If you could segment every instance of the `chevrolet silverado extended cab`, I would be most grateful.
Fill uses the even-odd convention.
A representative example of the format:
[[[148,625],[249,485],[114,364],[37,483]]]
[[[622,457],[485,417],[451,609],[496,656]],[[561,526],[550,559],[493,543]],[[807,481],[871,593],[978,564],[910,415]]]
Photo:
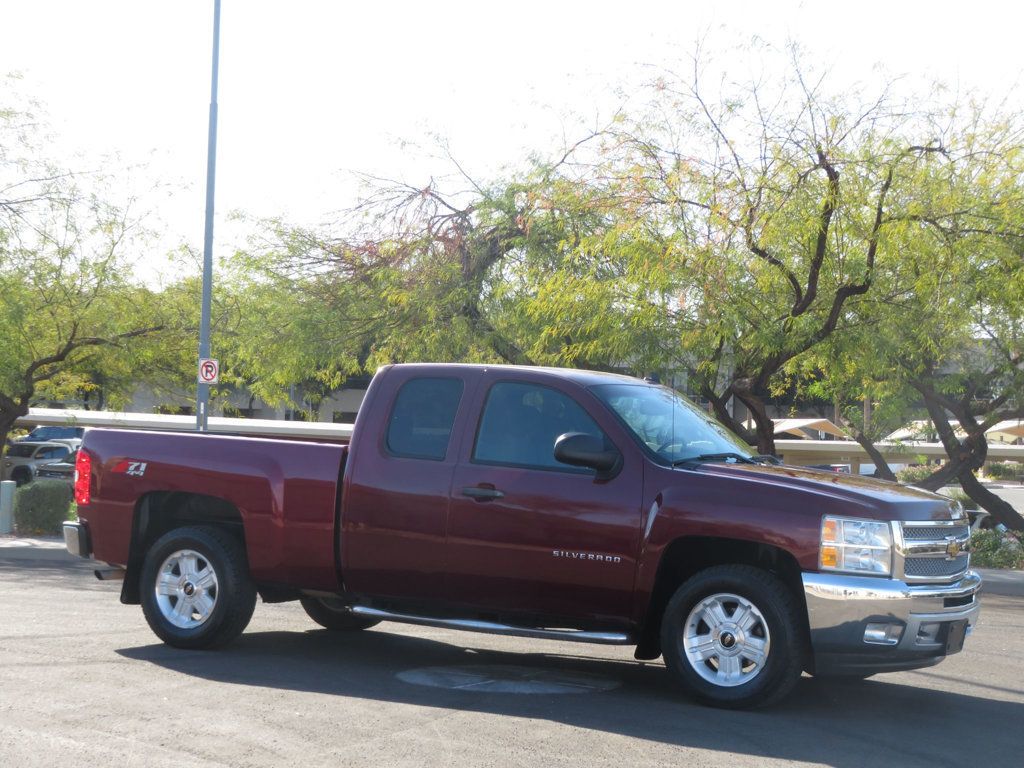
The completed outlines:
[[[384,367],[373,377],[348,444],[182,433],[90,429],[78,454],[75,490],[80,520],[64,527],[69,551],[107,564],[96,575],[123,578],[121,602],[140,605],[152,630],[166,643],[187,649],[226,645],[245,629],[259,594],[266,603],[299,600],[311,618],[329,630],[355,631],[386,620],[520,636],[635,646],[637,659],[663,658],[682,690],[711,705],[734,707],[762,706],[783,697],[802,673],[858,677],[933,665],[961,648],[978,615],[979,576],[969,569],[969,527],[961,507],[943,496],[870,479],[790,467],[756,455],[697,407],[670,389],[607,373],[523,367],[417,364]]]

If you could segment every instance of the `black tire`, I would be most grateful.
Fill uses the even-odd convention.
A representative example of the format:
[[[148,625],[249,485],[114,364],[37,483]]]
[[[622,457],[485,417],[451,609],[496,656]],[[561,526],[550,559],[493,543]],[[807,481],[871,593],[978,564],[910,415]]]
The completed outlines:
[[[801,675],[805,642],[801,628],[799,603],[791,591],[773,574],[755,567],[743,565],[722,565],[701,571],[682,584],[668,603],[662,618],[661,643],[666,666],[687,692],[702,703],[722,708],[745,709],[767,706],[780,700],[789,693]],[[707,678],[720,678],[720,654],[703,661],[689,659],[684,646],[684,636],[689,618],[695,635],[701,636],[700,627],[707,630],[706,637],[715,641],[708,646],[708,652],[736,656],[740,667],[733,680],[740,681],[749,674],[749,681],[717,684]],[[727,596],[742,597],[759,615],[741,643],[741,630],[727,621],[717,631],[698,617],[704,615],[703,606],[720,605],[725,612],[732,605],[732,613],[724,612],[727,620],[739,616],[740,604]],[[766,650],[766,657],[761,665],[750,661],[739,650],[751,638]]]
[[[329,598],[304,597],[299,600],[302,606],[311,619],[324,628],[334,631],[355,631],[367,629],[381,623],[376,619],[366,618],[352,613],[347,606],[339,601]]]
[[[140,577],[140,592],[143,611],[149,625],[156,635],[168,645],[186,649],[203,649],[220,647],[236,639],[249,623],[254,610],[257,593],[249,575],[244,546],[228,531],[213,527],[188,527],[172,530],[156,541],[147,553]],[[212,570],[216,582],[213,590],[194,586],[189,594],[199,597],[205,594],[214,605],[204,617],[194,613],[180,619],[195,626],[176,626],[168,616],[168,605],[175,609],[184,598],[170,594],[162,600],[157,593],[158,578],[185,580],[178,594],[185,594],[188,584],[187,575],[178,567],[179,575],[175,577],[174,568],[161,574],[166,561],[174,555],[183,552],[194,552],[204,575]]]
[[[15,481],[17,487],[21,487],[32,482],[33,478],[32,471],[26,467],[17,467],[12,471],[11,479]]]

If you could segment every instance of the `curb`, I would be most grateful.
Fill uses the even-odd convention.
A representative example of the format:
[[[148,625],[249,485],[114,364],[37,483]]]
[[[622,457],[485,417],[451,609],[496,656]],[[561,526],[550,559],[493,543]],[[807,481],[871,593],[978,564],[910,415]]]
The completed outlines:
[[[36,560],[72,562],[79,559],[68,553],[61,538],[53,537],[32,537],[0,536],[0,561],[7,560],[27,561]]]

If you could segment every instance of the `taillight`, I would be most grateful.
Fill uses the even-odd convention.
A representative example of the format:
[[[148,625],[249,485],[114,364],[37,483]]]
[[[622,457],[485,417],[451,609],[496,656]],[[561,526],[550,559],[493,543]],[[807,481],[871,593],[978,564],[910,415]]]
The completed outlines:
[[[80,449],[77,454],[75,466],[74,495],[74,500],[77,505],[88,505],[90,502],[91,490],[91,469],[92,459],[90,454],[84,450]]]

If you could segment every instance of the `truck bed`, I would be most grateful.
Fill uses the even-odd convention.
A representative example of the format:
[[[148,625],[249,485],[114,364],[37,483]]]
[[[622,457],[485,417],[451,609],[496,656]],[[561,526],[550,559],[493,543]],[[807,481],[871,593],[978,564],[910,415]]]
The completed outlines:
[[[113,564],[128,565],[133,526],[146,523],[139,516],[173,507],[175,494],[199,492],[232,504],[242,519],[252,577],[257,581],[330,590],[339,588],[335,561],[335,534],[339,483],[349,446],[314,442],[190,433],[150,432],[95,428],[89,432],[88,450],[92,454],[97,481],[90,506],[81,513],[93,533],[95,558]]]

